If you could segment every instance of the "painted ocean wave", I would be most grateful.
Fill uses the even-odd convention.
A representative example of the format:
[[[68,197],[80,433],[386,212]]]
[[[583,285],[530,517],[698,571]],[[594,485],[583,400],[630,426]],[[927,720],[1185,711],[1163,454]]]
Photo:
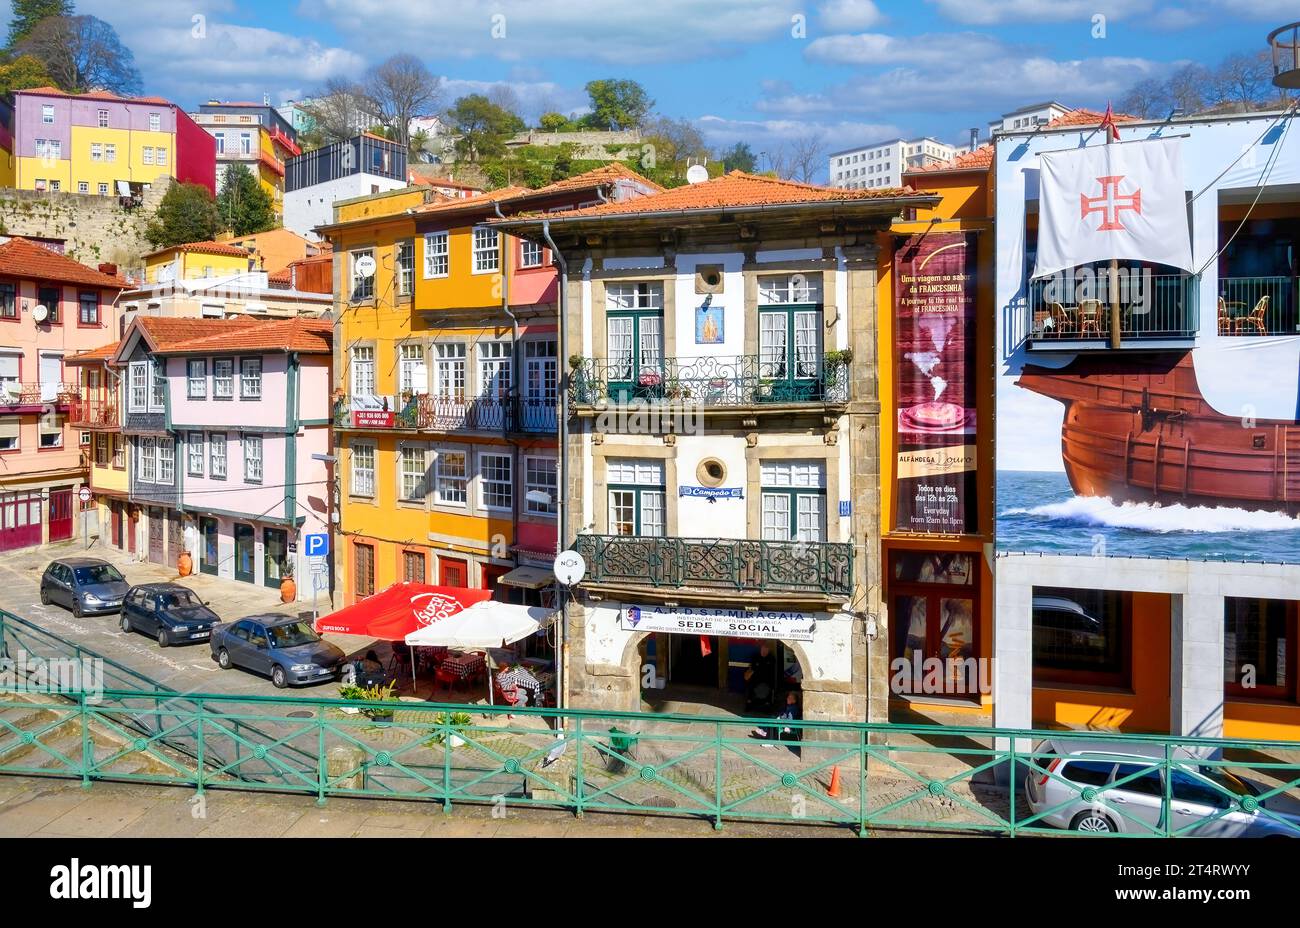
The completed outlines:
[[[1242,532],[1271,532],[1300,530],[1300,519],[1283,513],[1227,507],[1186,506],[1179,504],[1161,505],[1129,502],[1115,503],[1108,497],[1087,497],[1075,496],[1064,501],[1028,507],[1010,507],[1001,512],[1001,517],[1025,517],[1089,527],[1120,529],[1158,534],[1190,533],[1207,534]]]

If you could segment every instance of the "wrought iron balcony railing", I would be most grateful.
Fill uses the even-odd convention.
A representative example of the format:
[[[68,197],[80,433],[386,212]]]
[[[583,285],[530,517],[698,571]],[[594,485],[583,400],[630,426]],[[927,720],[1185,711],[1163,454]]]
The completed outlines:
[[[33,406],[44,404],[52,404],[66,406],[76,401],[80,395],[80,385],[76,383],[49,382],[41,383],[25,383],[14,380],[0,380],[0,407]]]
[[[743,407],[793,403],[844,404],[848,398],[848,364],[843,360],[818,357],[789,364],[753,356],[709,357],[694,359],[663,359],[647,363],[586,359],[573,369],[570,384],[572,402],[580,406],[636,401],[693,404],[708,408]]]
[[[1106,271],[1095,274],[1095,289],[1082,289],[1077,281],[1049,279],[1029,282],[1024,326],[1032,347],[1054,347],[1063,342],[1106,342],[1110,338],[1112,313]],[[1164,340],[1193,339],[1199,326],[1197,278],[1189,275],[1163,275],[1135,274],[1124,270],[1120,275],[1120,340],[1137,343]]]
[[[756,593],[802,593],[849,597],[852,592],[852,545],[847,543],[818,543],[745,539],[618,536],[579,534],[574,545],[588,565],[585,581],[665,588],[689,588]]]
[[[410,396],[372,395],[357,398],[344,396],[335,406],[334,420],[337,427],[346,428],[387,430],[392,429],[446,432],[463,431],[491,431],[554,432],[557,427],[557,405],[554,399],[524,398],[469,397],[462,395],[415,394]]]
[[[88,399],[77,398],[70,403],[69,418],[70,425],[76,428],[115,428],[120,426],[120,410],[117,400],[96,398]]]

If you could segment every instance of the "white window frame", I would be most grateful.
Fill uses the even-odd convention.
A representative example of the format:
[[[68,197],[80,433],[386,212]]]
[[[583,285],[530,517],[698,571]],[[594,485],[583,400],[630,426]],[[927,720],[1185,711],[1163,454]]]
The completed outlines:
[[[413,296],[414,292],[415,260],[415,248],[413,239],[403,239],[396,242],[394,259],[396,282],[396,292],[399,297],[406,297]]]
[[[166,408],[168,385],[166,373],[166,360],[154,357],[150,361],[150,386],[148,411],[152,413],[164,412]]]
[[[373,249],[360,249],[349,253],[349,279],[350,283],[349,302],[365,302],[375,299],[375,274],[368,277],[361,277],[357,272],[358,261],[363,257],[374,257]],[[358,295],[359,287],[364,281],[366,293]]]
[[[520,239],[520,269],[538,268],[544,266],[544,248],[540,243],[525,239]]]
[[[128,406],[128,411],[135,413],[143,413],[148,411],[148,404],[150,389],[150,367],[148,361],[133,361],[129,363]]]
[[[233,358],[215,358],[213,362],[213,389],[212,393],[213,399],[234,399],[234,378],[235,364]],[[224,376],[218,375],[218,365],[229,365],[229,373]]]
[[[208,447],[209,475],[211,479],[223,480],[227,478],[228,472],[228,437],[226,432],[213,432],[208,435]]]
[[[555,457],[531,455],[524,457],[525,488],[525,513],[539,515],[553,515],[557,513],[558,491],[558,482],[557,461]],[[528,499],[527,493],[537,490],[548,493],[552,501],[548,504],[541,503]]]
[[[244,482],[259,484],[263,482],[264,472],[263,461],[264,445],[263,436],[243,434],[241,438],[241,453],[243,458]]]
[[[373,345],[354,345],[351,350],[350,365],[350,381],[352,385],[352,396],[370,396],[375,394],[376,382],[375,349]]]
[[[427,478],[428,474],[428,447],[422,444],[410,443],[403,443],[398,446],[397,461],[397,476],[399,501],[411,503],[424,503],[428,494]],[[413,470],[408,469],[408,463],[416,465],[417,469]],[[415,493],[422,485],[425,492]],[[408,481],[411,487],[408,492]]]
[[[400,393],[404,394],[408,392],[414,395],[424,395],[428,393],[428,370],[427,355],[424,344],[419,342],[401,343],[398,353],[399,375],[398,384]]]
[[[207,359],[188,359],[186,363],[187,369],[187,399],[194,400],[203,400],[207,398]],[[195,365],[200,366],[201,376],[195,377]]]
[[[477,454],[478,462],[479,506],[486,511],[511,511],[513,506],[513,483],[512,460],[510,455],[497,452],[481,451]],[[497,497],[496,502],[488,502],[491,494]]]
[[[156,439],[150,436],[142,436],[137,439],[136,450],[136,480],[140,483],[154,483],[156,479]]]
[[[204,439],[204,433],[200,431],[190,431],[187,435],[187,476],[203,477],[205,473],[205,459],[206,449]]]
[[[169,486],[174,485],[175,481],[174,469],[175,465],[174,440],[169,437],[164,438],[160,437],[156,441],[157,469],[156,484]]]
[[[438,505],[462,508],[466,508],[468,503],[469,451],[460,447],[454,449],[440,449],[435,463],[434,500]],[[457,473],[446,466],[454,459],[458,460],[460,465]]]
[[[449,235],[447,231],[424,233],[424,254],[423,275],[425,279],[445,278],[449,276]]]
[[[483,226],[475,226],[472,232],[471,267],[472,274],[477,275],[481,274],[498,273],[500,269],[500,230]]]
[[[240,400],[260,400],[262,396],[262,376],[263,366],[261,357],[240,358]],[[250,365],[255,365],[255,372],[250,374]]]
[[[358,497],[373,498],[376,492],[375,469],[377,451],[375,442],[363,441],[355,441],[350,444],[349,459],[349,495]]]

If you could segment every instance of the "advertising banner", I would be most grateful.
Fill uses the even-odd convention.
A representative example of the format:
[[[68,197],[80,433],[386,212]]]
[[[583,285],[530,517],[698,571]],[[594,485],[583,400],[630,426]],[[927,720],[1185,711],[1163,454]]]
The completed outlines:
[[[894,263],[896,444],[895,531],[937,534],[961,534],[975,531],[976,412],[975,407],[975,238],[968,233],[926,233],[905,238],[896,250]]]
[[[741,609],[728,609],[701,607],[671,608],[660,606],[625,606],[620,611],[620,623],[625,630],[754,638],[782,639],[811,642],[816,622],[811,614],[796,612],[752,612]]]

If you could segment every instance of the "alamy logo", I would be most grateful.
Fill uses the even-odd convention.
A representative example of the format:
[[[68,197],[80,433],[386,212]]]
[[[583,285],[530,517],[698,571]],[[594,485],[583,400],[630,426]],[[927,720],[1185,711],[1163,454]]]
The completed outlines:
[[[81,864],[78,858],[72,858],[70,864],[54,866],[49,873],[52,878],[50,889],[50,898],[67,900],[90,899],[130,899],[134,908],[148,908],[151,903],[151,865],[105,865]]]

